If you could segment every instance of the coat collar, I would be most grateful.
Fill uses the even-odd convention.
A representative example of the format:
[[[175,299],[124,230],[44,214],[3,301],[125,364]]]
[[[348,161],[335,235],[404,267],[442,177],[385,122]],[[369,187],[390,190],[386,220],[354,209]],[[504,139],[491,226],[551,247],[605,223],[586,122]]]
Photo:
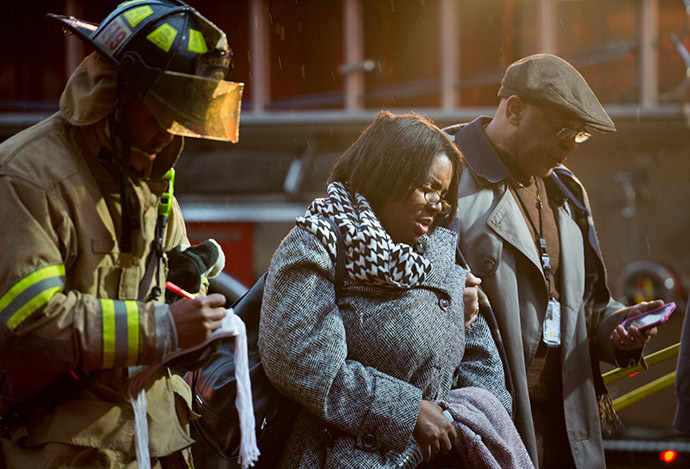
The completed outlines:
[[[484,129],[484,125],[491,121],[491,118],[486,116],[480,116],[468,124],[460,125],[447,128],[446,132],[454,138],[456,144],[460,149],[463,154],[464,160],[476,176],[483,179],[492,184],[502,181],[510,176],[510,172],[497,153],[486,135]]]
[[[458,238],[457,233],[449,229],[438,226],[430,236],[423,236],[420,240],[418,247],[419,251],[426,259],[430,261],[433,267],[422,284],[423,286],[438,289],[442,291],[449,291],[449,281],[456,267],[455,258],[455,250],[458,243]]]

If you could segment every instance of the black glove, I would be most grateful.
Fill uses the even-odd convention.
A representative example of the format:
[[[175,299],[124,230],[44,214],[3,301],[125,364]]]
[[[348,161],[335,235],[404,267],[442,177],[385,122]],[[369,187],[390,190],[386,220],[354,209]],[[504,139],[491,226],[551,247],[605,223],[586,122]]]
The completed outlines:
[[[198,293],[201,288],[201,284],[208,278],[214,277],[220,273],[225,265],[225,256],[219,244],[212,238],[200,244],[192,246],[179,246],[167,252],[169,270],[167,280],[191,293]],[[166,299],[168,303],[175,302],[180,296],[166,289]]]

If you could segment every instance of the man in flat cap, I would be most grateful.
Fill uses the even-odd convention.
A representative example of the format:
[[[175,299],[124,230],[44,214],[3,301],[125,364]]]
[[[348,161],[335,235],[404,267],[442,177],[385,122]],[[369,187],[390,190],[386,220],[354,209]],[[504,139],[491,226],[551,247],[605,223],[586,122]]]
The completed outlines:
[[[557,467],[605,468],[599,402],[610,425],[617,421],[599,371],[599,359],[625,366],[640,361],[643,347],[657,330],[644,334],[633,328],[625,330],[619,324],[624,318],[661,305],[661,300],[625,307],[610,297],[585,189],[563,164],[576,145],[588,139],[592,130],[604,133],[616,132],[615,126],[580,73],[563,59],[542,53],[524,58],[507,67],[499,93],[501,100],[493,117],[480,117],[468,124],[445,128],[463,153],[465,169],[460,182],[458,214],[460,229],[459,246],[492,305],[504,344],[514,389],[515,423],[537,468]]]

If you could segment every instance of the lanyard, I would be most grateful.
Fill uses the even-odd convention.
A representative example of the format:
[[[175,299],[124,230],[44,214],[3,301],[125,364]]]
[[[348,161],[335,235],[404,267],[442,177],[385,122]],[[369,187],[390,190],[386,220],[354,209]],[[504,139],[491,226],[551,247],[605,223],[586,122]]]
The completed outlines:
[[[538,245],[540,253],[540,258],[545,279],[547,283],[550,298],[553,298],[551,287],[551,281],[550,277],[551,269],[550,258],[546,249],[546,240],[543,233],[543,222],[542,211],[543,205],[538,182],[535,177],[534,180],[536,191],[537,206],[539,221],[539,228],[538,230],[523,200],[518,191],[519,187],[516,187],[515,194],[522,208],[526,218],[530,224],[535,234],[538,235]],[[520,187],[527,189],[524,185],[518,183]]]

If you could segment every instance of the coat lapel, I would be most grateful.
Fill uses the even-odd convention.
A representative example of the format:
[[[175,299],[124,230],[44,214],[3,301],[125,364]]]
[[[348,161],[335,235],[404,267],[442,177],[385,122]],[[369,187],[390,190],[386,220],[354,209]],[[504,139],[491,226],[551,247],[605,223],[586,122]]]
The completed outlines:
[[[424,287],[436,289],[448,293],[449,286],[448,281],[454,274],[455,264],[455,253],[457,245],[457,234],[453,231],[439,226],[429,237],[424,237],[420,240],[422,252],[425,258],[431,262],[434,267],[426,277],[423,283]],[[430,241],[434,239],[433,243]]]
[[[510,176],[510,172],[493,148],[484,131],[483,125],[491,120],[487,117],[480,117],[465,125],[450,127],[444,130],[455,139],[454,140],[465,156],[465,160],[481,185],[487,184],[494,187],[490,190],[504,191],[502,197],[487,220],[487,225],[492,229],[506,242],[514,247],[532,262],[543,275],[541,264],[536,246],[515,199],[507,188],[507,180]]]
[[[509,190],[505,190],[504,194],[488,218],[487,223],[503,240],[514,247],[526,257],[542,272],[541,263],[539,259],[535,244],[519,208],[514,198]]]

